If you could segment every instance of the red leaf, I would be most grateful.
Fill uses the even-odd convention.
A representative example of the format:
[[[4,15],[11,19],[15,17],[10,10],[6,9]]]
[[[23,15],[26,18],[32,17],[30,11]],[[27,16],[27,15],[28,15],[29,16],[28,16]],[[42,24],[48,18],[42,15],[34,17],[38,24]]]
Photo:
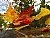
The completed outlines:
[[[34,7],[34,5],[30,6],[27,10],[22,10],[22,11],[19,15],[19,16],[28,15],[30,18],[31,13],[32,15],[32,10]]]
[[[30,20],[28,20],[29,19],[32,12],[32,9],[34,5],[30,6],[27,10],[24,10],[19,14],[19,19],[18,20],[14,19],[13,23],[14,22],[20,24],[20,23],[24,23],[24,24],[30,24],[31,22]],[[27,19],[28,18],[28,19]]]
[[[42,27],[41,32],[46,32],[50,31],[48,28],[43,28]]]
[[[30,21],[26,19],[25,20],[24,18],[23,23],[28,24],[30,24]]]

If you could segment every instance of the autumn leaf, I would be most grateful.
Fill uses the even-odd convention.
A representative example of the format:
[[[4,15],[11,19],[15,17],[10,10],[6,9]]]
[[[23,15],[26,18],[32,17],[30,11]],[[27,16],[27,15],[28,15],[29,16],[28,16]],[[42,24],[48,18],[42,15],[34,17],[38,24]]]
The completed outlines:
[[[50,14],[50,10],[45,8],[41,8],[41,12],[40,13],[36,15],[35,20],[39,20],[40,18]]]
[[[14,28],[14,29],[19,30],[25,27],[29,26],[30,25],[25,25],[23,26]]]
[[[18,15],[16,11],[13,9],[11,5],[10,5],[7,10],[5,14],[4,15],[4,20],[5,20],[11,23],[13,22],[13,19],[18,19]]]
[[[30,17],[31,13],[32,15],[32,10],[34,7],[34,5],[30,6],[27,10],[22,10],[19,15],[19,16],[23,18],[26,17],[24,18]]]
[[[50,18],[48,18],[45,22],[46,25],[50,25]]]
[[[16,25],[22,23],[26,24],[30,24],[34,19],[31,17],[29,16],[32,14],[32,10],[34,5],[30,6],[27,10],[23,10],[19,15],[19,19],[18,20],[14,19],[13,23],[14,21],[14,25]]]

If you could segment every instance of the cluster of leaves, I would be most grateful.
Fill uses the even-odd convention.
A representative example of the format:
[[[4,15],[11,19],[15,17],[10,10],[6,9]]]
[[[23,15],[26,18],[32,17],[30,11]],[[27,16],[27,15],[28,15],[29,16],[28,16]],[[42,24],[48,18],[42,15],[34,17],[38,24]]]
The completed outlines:
[[[5,14],[4,13],[4,18],[2,18],[8,22],[10,22],[10,23],[9,25],[12,26],[10,25],[11,23],[12,25],[13,26],[21,26],[19,28],[15,28],[18,29],[28,26],[28,24],[29,24],[34,20],[34,16],[30,17],[31,13],[32,15],[32,10],[34,6],[35,5],[30,6],[28,9],[24,10],[23,10],[19,13],[18,13],[12,8],[11,4],[10,4]],[[24,26],[21,27],[22,24]]]
[[[23,0],[21,0],[22,2],[19,3],[19,7],[17,7],[18,3],[16,2],[17,5],[14,7],[16,9],[16,11],[14,9],[12,9],[12,6],[10,4],[8,10],[6,11],[6,14],[4,14],[4,20],[1,19],[2,22],[1,22],[1,25],[5,19],[7,21],[11,23],[10,25],[12,24],[13,26],[15,25],[15,26],[19,26],[20,25],[21,26],[21,25],[26,25],[26,26],[29,24],[30,26],[34,26],[36,28],[36,27],[39,27],[42,28],[42,27],[46,27],[46,25],[50,25],[50,22],[49,22],[50,21],[50,16],[47,15],[50,15],[50,6],[47,5],[45,5],[45,0],[43,0],[41,1],[41,7],[39,9],[36,13],[35,10],[32,11],[34,5],[29,7],[29,4],[32,4],[32,0],[30,0],[30,2],[26,0],[23,1]],[[23,26],[19,28],[20,27],[16,28],[17,30],[19,29],[25,27],[25,26]],[[22,11],[18,13],[17,11]],[[23,2],[24,4],[22,4]],[[24,8],[22,8],[24,6]],[[34,18],[34,16],[36,17]],[[4,24],[6,24],[5,22]],[[26,4],[26,3],[28,3]],[[30,16],[32,16],[30,17]],[[34,19],[36,19],[34,20]],[[30,24],[30,23],[32,23]],[[15,24],[13,25],[13,24]],[[35,12],[35,13],[34,12]],[[13,23],[13,24],[12,23]]]

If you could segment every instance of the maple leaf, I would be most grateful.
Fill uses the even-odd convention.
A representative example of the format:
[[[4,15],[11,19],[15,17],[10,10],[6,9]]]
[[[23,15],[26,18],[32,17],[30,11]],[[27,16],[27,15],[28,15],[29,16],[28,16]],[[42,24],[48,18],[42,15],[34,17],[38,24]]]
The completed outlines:
[[[10,4],[5,14],[4,15],[4,20],[5,20],[11,23],[13,22],[13,19],[18,19],[18,15],[17,12],[13,9],[11,5]]]
[[[34,7],[34,5],[30,6],[27,10],[22,10],[20,14],[18,15],[23,18],[26,17],[24,18],[30,17],[31,13],[32,15],[32,10]]]
[[[31,17],[29,16],[32,14],[32,10],[34,5],[30,6],[27,10],[23,10],[19,15],[19,19],[18,20],[14,19],[13,23],[14,21],[14,25],[20,24],[19,25],[21,24],[19,23],[29,24],[33,21],[31,20],[35,20]]]

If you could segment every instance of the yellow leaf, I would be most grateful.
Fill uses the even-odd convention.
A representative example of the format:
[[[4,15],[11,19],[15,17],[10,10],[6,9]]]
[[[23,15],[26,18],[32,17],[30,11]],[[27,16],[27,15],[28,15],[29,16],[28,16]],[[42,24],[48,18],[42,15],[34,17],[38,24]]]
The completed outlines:
[[[50,25],[50,18],[48,18],[45,22],[46,25]]]
[[[13,22],[13,19],[18,19],[18,15],[16,11],[13,9],[11,5],[10,5],[7,10],[6,13],[5,15],[4,13],[4,20],[5,20],[11,23]]]
[[[19,30],[25,27],[29,26],[30,25],[25,25],[23,26],[14,28],[14,29]]]
[[[36,15],[35,20],[39,20],[40,18],[50,14],[50,10],[45,8],[41,8],[41,12],[40,13]]]

